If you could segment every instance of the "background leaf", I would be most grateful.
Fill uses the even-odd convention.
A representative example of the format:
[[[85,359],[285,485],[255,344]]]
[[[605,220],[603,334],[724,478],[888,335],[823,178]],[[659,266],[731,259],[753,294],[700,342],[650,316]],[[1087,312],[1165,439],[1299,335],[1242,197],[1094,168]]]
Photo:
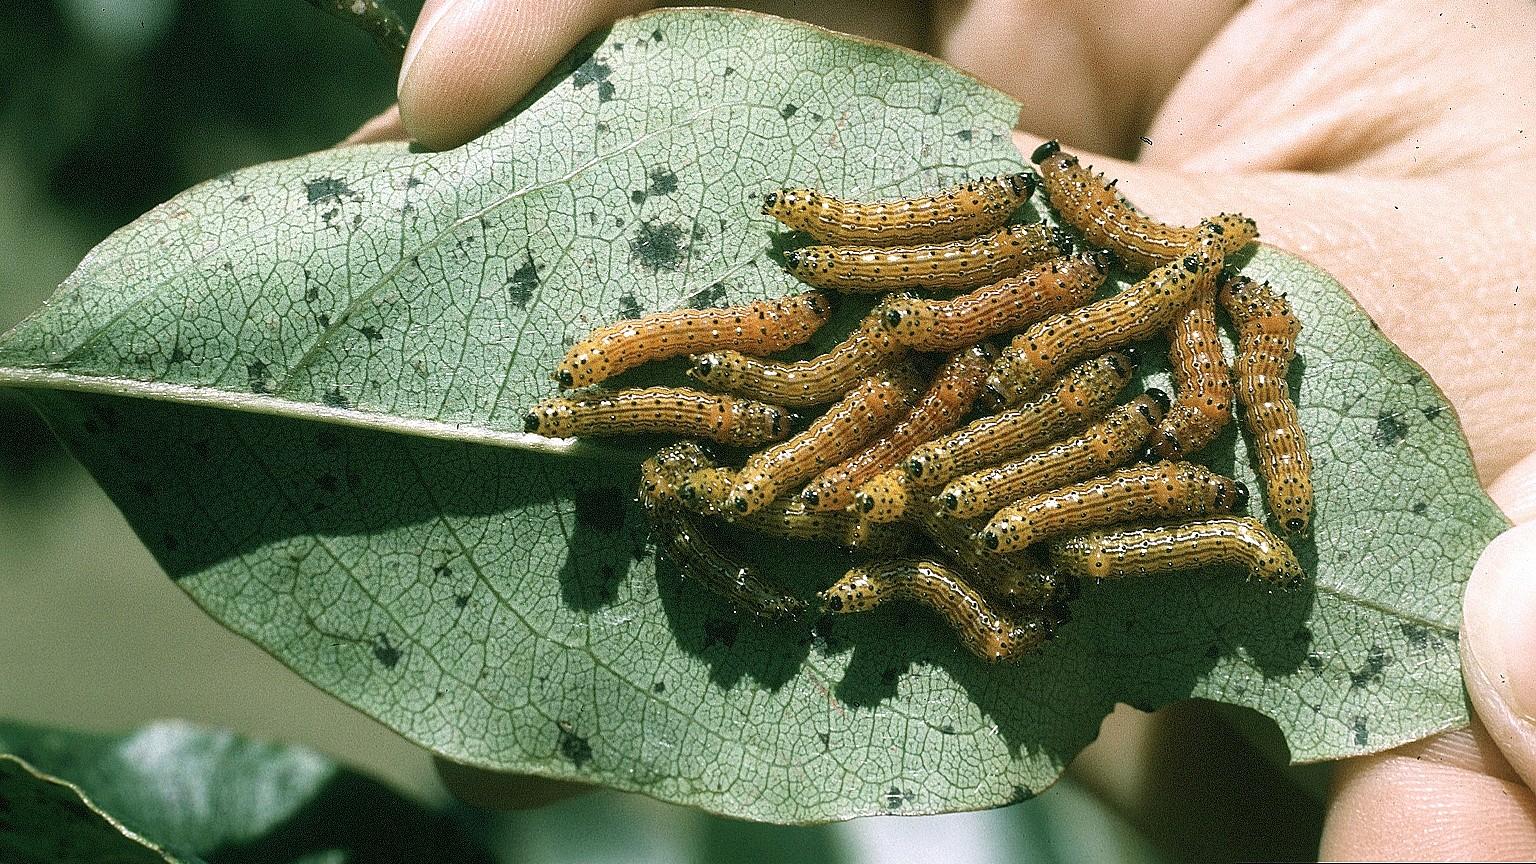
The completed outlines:
[[[517,432],[523,408],[551,390],[547,375],[566,343],[596,324],[654,309],[735,301],[794,289],[773,258],[774,226],[755,212],[758,193],[791,180],[864,197],[908,193],[1018,166],[1009,133],[1017,106],[958,72],[918,56],[763,17],[695,10],[631,18],[578,50],[507,124],[455,152],[417,155],[389,145],[351,148],[237,172],[180,195],[98,246],[43,310],[0,341],[0,382],[22,387],[112,496],[173,578],[210,612],[318,685],[437,752],[472,764],[594,781],[738,816],[788,822],[975,808],[1026,798],[1051,783],[1117,700],[1148,708],[1193,695],[1252,706],[1278,719],[1298,760],[1378,750],[1465,721],[1455,649],[1457,597],[1477,553],[1504,523],[1480,490],[1451,412],[1424,374],[1381,338],[1334,281],[1300,261],[1265,248],[1245,268],[1282,286],[1307,324],[1295,381],[1317,463],[1317,545],[1300,550],[1318,590],[1280,597],[1228,578],[1194,576],[1089,588],[1058,640],[1037,656],[1002,670],[977,665],[926,615],[903,611],[766,628],[689,589],[669,565],[655,566],[632,494],[638,452],[556,447]],[[777,546],[760,550],[807,594],[847,565],[839,556]],[[1217,442],[1214,463],[1255,485],[1240,438]]]
[[[180,722],[157,723],[123,736],[91,735],[0,721],[0,820],[0,857],[7,861],[90,862],[195,861],[401,861],[486,862],[491,857],[444,815],[404,799],[367,777],[346,771],[319,754],[301,747],[272,745]]]

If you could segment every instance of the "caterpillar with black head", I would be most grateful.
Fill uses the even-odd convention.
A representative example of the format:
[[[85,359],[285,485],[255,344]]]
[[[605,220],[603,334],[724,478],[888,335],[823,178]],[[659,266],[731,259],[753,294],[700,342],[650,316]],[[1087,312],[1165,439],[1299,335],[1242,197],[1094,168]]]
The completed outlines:
[[[1078,585],[1070,578],[1061,578],[1028,551],[1007,555],[993,555],[978,549],[974,536],[986,523],[982,520],[957,520],[941,514],[932,501],[918,501],[908,509],[907,519],[924,533],[947,559],[952,561],[966,574],[973,575],[988,594],[1010,608],[1041,608],[1054,602],[1074,599]]]
[[[1106,181],[1102,175],[1082,166],[1076,156],[1062,152],[1059,143],[1053,140],[1044,143],[1033,152],[1031,159],[1038,166],[1045,194],[1051,206],[1064,221],[1083,234],[1090,244],[1107,249],[1134,271],[1146,272],[1166,265],[1184,256],[1197,239],[1200,228],[1168,225],[1142,214],[1115,190],[1118,181]],[[1239,214],[1220,214],[1216,219],[1226,222],[1252,222]]]
[[[932,195],[895,200],[864,202],[838,198],[813,189],[792,187],[765,194],[761,211],[790,228],[808,233],[821,244],[882,246],[938,242],[974,236],[999,229],[1013,212],[1031,196],[1038,182],[1031,172],[1023,172],[969,181]]]
[[[887,301],[883,319],[894,340],[912,349],[922,351],[945,351],[976,343],[991,336],[1018,329],[1047,316],[1086,304],[1105,280],[1110,261],[1103,253],[1081,253],[1041,263],[1020,274],[946,301],[911,297],[896,297]]]
[[[961,476],[949,482],[935,497],[945,514],[952,518],[969,519],[990,515],[1011,502],[1118,468],[1134,459],[1163,416],[1169,398],[1155,387],[1112,411],[1102,420],[1078,434],[1018,459]]]
[[[907,415],[859,452],[815,477],[803,490],[802,496],[808,505],[817,510],[842,510],[853,504],[856,490],[873,476],[894,464],[922,444],[954,428],[969,410],[984,386],[993,356],[990,346],[979,345],[952,354],[940,368],[926,390]]]
[[[664,449],[641,464],[640,500],[651,522],[661,550],[685,576],[754,615],[770,619],[790,617],[804,609],[803,602],[768,583],[756,569],[733,560],[709,540],[696,521],[679,503],[676,489],[684,476],[709,464],[701,448],[693,442],[683,442]]]
[[[729,505],[737,475],[736,471],[726,468],[706,467],[689,472],[678,486],[677,496],[684,506],[691,511],[715,517],[741,528],[769,536],[793,539],[825,541],[875,554],[899,554],[908,545],[905,533],[891,525],[863,525],[852,513],[811,511],[797,496],[782,496],[745,515],[738,514]]]
[[[921,381],[910,364],[903,363],[869,377],[798,435],[749,457],[734,485],[729,506],[740,515],[749,514],[778,497],[779,493],[853,454],[860,447],[893,422],[910,406]]]
[[[1142,576],[1217,566],[1239,566],[1252,577],[1283,588],[1296,587],[1306,576],[1294,552],[1259,521],[1250,517],[1222,517],[1172,525],[1096,531],[1055,541],[1047,545],[1051,563],[1060,574],[1096,579]]]
[[[825,609],[842,614],[868,611],[891,599],[916,601],[939,613],[956,633],[964,647],[989,664],[1015,659],[1042,645],[1051,635],[1055,623],[1046,612],[1005,614],[999,611],[955,569],[939,561],[928,559],[894,559],[854,567],[820,595]]]
[[[1070,253],[1072,246],[1066,233],[1043,222],[1012,226],[974,238],[943,243],[894,247],[811,245],[783,253],[791,275],[812,286],[846,292],[879,292],[910,289],[969,290],[1015,274],[1032,264]]]
[[[803,361],[779,362],[749,356],[738,351],[724,351],[693,355],[687,375],[708,389],[725,391],[790,407],[808,407],[837,401],[861,380],[906,351],[886,330],[883,323],[883,300],[847,338],[825,354]]]
[[[780,406],[685,388],[651,387],[620,390],[577,397],[555,397],[536,404],[525,417],[525,431],[551,437],[611,436],[647,433],[672,434],[740,446],[755,446],[785,438],[789,433],[790,413]]]
[[[1247,504],[1248,492],[1241,482],[1219,475],[1200,465],[1183,462],[1164,462],[1153,465],[1138,465],[1021,499],[997,512],[977,537],[987,550],[1004,554],[1027,548],[1042,539],[1110,525],[1150,519],[1186,518],[1241,509]]]
[[[1221,230],[1207,223],[1195,248],[1177,260],[1157,269],[1132,286],[1116,295],[1067,312],[1056,314],[1031,325],[1002,352],[987,385],[1001,404],[1016,404],[1034,393],[1073,362],[1145,339],[1170,325],[1191,303],[1202,278],[1210,278],[1221,269],[1225,257]]]
[[[1125,354],[1112,352],[1073,367],[1041,396],[1017,408],[977,419],[954,432],[916,448],[903,463],[915,491],[935,491],[954,477],[1010,458],[1085,427],[1110,409],[1117,394],[1126,386],[1135,368]]]
[[[1281,526],[1292,535],[1307,531],[1313,507],[1312,464],[1296,405],[1289,396],[1287,376],[1302,326],[1286,300],[1272,292],[1267,284],[1240,277],[1228,281],[1217,295],[1239,333],[1235,368],[1238,398],[1245,426],[1252,437],[1257,469],[1264,481],[1268,506]]]
[[[821,292],[811,291],[772,300],[759,300],[743,305],[702,309],[687,309],[659,312],[599,327],[571,347],[555,369],[554,378],[562,390],[593,384],[645,363],[708,350],[731,349],[764,354],[782,350],[805,342],[829,317],[832,307],[829,298]]]

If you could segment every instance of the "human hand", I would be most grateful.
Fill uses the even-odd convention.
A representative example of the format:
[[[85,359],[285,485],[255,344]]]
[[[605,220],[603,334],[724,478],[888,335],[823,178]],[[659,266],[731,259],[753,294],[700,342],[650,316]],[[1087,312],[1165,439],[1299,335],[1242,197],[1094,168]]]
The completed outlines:
[[[1536,127],[1536,62],[1527,49],[1536,30],[1536,8],[1513,0],[1486,5],[1395,2],[1218,4],[1129,1],[1118,15],[1086,2],[1020,3],[1005,0],[939,0],[927,22],[913,12],[851,4],[861,19],[927,37],[923,47],[1014,95],[1024,104],[1017,143],[1025,154],[1045,137],[1055,137],[1114,177],[1139,206],[1167,221],[1187,223],[1225,209],[1256,217],[1266,242],[1308,258],[1341,280],[1392,339],[1430,372],[1457,410],[1489,492],[1517,523],[1536,515],[1536,415],[1522,399],[1536,353],[1536,321],[1517,293],[1521,277],[1536,270],[1536,168],[1530,134]],[[1509,531],[1484,554],[1468,590],[1463,645],[1468,689],[1482,725],[1378,756],[1353,760],[1340,771],[1323,843],[1325,855],[1418,856],[1427,852],[1470,857],[1536,849],[1536,728],[1514,705],[1536,701],[1536,681],[1527,682],[1515,661],[1536,655],[1520,639],[1536,640],[1536,597],[1521,595],[1520,563],[1536,561],[1536,528]],[[648,4],[637,2],[514,3],[507,0],[427,2],[401,76],[401,109],[364,127],[354,141],[410,134],[427,146],[453,146],[489,126],[587,32]],[[475,775],[476,800],[504,801],[508,791],[533,789],[521,778]],[[1121,755],[1132,763],[1150,757],[1130,743]],[[847,11],[824,3],[814,13]],[[462,790],[465,773],[447,777]]]

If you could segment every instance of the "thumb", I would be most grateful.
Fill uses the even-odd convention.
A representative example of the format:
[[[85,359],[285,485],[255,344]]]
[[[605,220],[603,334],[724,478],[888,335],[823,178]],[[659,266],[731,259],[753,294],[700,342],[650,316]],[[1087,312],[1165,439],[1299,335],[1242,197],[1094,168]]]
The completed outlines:
[[[402,65],[399,84],[400,117],[413,139],[434,150],[457,146],[485,130],[524,95],[586,35],[620,17],[651,6],[647,0],[449,0],[428,0],[421,12]]]
[[[1527,521],[1496,538],[1483,553],[1471,576],[1465,595],[1461,642],[1464,677],[1471,703],[1505,758],[1529,787],[1536,788],[1536,522]],[[1536,458],[1533,454],[1497,481],[1491,492],[1512,511],[1508,514],[1517,521],[1529,520],[1536,513],[1522,512],[1536,503]]]

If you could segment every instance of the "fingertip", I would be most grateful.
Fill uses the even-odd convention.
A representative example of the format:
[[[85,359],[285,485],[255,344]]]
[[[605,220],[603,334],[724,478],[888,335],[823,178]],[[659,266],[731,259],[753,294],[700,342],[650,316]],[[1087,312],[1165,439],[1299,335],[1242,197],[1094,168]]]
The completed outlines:
[[[402,124],[416,142],[433,150],[461,145],[489,128],[535,85],[586,35],[616,18],[649,7],[649,3],[627,0],[620,2],[571,2],[500,0],[435,0],[424,7],[402,63],[398,89]]]
[[[1507,529],[1489,544],[1475,565],[1465,591],[1460,646],[1468,696],[1490,734],[1517,773],[1528,783],[1536,783],[1536,581],[1528,577],[1536,565],[1536,522]]]

